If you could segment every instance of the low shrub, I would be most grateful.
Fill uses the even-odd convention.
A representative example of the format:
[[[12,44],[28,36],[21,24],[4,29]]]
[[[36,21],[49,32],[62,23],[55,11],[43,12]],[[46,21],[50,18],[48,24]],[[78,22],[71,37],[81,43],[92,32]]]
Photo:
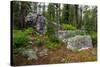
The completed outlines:
[[[13,44],[14,48],[18,48],[26,45],[29,40],[29,33],[32,32],[28,29],[27,29],[23,31],[21,30],[14,30],[13,33]]]
[[[66,30],[75,30],[76,28],[76,27],[70,24],[63,24],[63,29]]]
[[[45,44],[46,47],[50,49],[55,49],[59,47],[61,45],[59,44],[60,43],[52,42],[48,40]]]
[[[36,36],[35,39],[34,43],[36,47],[37,45],[38,47],[43,45],[44,41],[45,40],[41,37],[43,36]]]
[[[55,34],[56,28],[54,24],[52,23],[48,23],[47,26],[47,30],[46,35],[49,35],[50,36]]]
[[[28,28],[23,31],[27,34],[31,34],[33,31],[33,29],[32,28]]]
[[[44,35],[38,35],[33,38],[35,38],[34,41],[34,45],[39,47],[40,46],[44,45],[48,39],[48,36]]]
[[[53,36],[49,36],[49,40],[52,42],[59,43],[60,41],[54,34]]]
[[[97,46],[97,32],[91,31],[90,33],[92,40],[93,46]]]
[[[50,37],[47,36],[44,41],[44,43],[45,47],[51,49],[55,49],[59,47],[60,45],[60,40],[59,42],[58,38],[52,36]]]

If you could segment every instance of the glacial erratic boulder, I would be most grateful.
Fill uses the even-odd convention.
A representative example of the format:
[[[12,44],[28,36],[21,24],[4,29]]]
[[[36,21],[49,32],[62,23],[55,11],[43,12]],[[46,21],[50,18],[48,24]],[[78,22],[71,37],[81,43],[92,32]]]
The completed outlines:
[[[67,48],[72,50],[73,51],[77,51],[75,50],[79,51],[84,50],[90,48],[92,48],[93,47],[92,42],[92,40],[90,36],[88,35],[77,35],[74,37],[68,38],[67,43]]]
[[[58,39],[65,43],[66,41],[65,42],[67,35],[67,31],[65,31],[59,30],[58,33]]]
[[[45,34],[46,30],[46,18],[41,14],[39,14],[35,12],[29,12],[25,18],[25,21],[27,25],[35,29],[36,29],[36,32],[37,30],[39,34]]]
[[[58,38],[65,43],[66,43],[68,38],[75,37],[77,35],[85,35],[86,33],[86,31],[84,30],[59,30],[58,33]]]

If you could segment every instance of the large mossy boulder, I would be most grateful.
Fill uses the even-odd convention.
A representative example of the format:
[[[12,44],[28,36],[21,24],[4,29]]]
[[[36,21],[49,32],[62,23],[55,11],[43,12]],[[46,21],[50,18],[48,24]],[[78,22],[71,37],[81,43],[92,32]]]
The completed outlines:
[[[58,33],[58,37],[62,42],[66,43],[68,38],[75,37],[73,36],[80,35],[85,35],[86,33],[86,31],[82,30],[59,30]]]
[[[68,38],[67,43],[67,48],[72,50],[73,51],[77,51],[75,50],[80,51],[85,49],[92,48],[93,47],[92,42],[92,40],[90,36],[88,35],[77,35],[74,37]]]

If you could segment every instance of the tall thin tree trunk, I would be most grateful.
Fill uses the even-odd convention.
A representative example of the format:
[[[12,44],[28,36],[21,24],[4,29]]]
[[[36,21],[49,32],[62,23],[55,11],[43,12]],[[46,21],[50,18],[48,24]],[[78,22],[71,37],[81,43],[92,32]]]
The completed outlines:
[[[81,29],[82,27],[82,22],[83,24],[82,17],[82,7],[80,7],[80,23],[79,21],[80,25]]]
[[[43,5],[43,16],[45,16],[45,2]]]
[[[23,7],[24,3],[23,1],[21,4],[21,5],[20,18],[20,28],[23,29],[25,28],[25,22],[26,10],[24,6]]]
[[[75,12],[76,22],[76,26],[78,29],[78,22],[79,24],[78,19],[78,5],[75,5]]]

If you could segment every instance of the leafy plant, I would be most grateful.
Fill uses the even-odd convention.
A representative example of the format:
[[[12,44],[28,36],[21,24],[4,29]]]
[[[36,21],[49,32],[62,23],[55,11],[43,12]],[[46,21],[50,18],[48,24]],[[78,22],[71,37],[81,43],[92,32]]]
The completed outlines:
[[[96,46],[97,42],[97,32],[91,31],[90,33],[92,40],[93,45]]]
[[[24,32],[27,34],[31,34],[33,31],[33,29],[31,28],[27,28],[27,30],[26,28]]]
[[[39,35],[35,36],[34,44],[37,46],[41,46],[44,45],[48,38],[46,35]]]
[[[47,30],[46,34],[51,36],[52,35],[56,34],[55,33],[55,25],[52,23],[48,23],[47,26]]]
[[[53,36],[49,36],[49,40],[52,42],[60,43],[58,42],[60,42],[58,38],[54,35]]]
[[[37,46],[42,46],[43,45],[43,41],[41,36],[36,36],[35,39],[34,44]]]
[[[45,45],[47,48],[51,49],[55,49],[59,47],[61,45],[59,43],[53,42],[52,42],[48,40]]]
[[[63,29],[66,30],[75,30],[77,28],[73,26],[74,25],[68,24],[63,24]]]
[[[13,44],[14,48],[19,48],[17,47],[25,46],[27,43],[29,39],[29,33],[30,33],[28,29],[23,31],[21,30],[14,30],[13,33]]]

